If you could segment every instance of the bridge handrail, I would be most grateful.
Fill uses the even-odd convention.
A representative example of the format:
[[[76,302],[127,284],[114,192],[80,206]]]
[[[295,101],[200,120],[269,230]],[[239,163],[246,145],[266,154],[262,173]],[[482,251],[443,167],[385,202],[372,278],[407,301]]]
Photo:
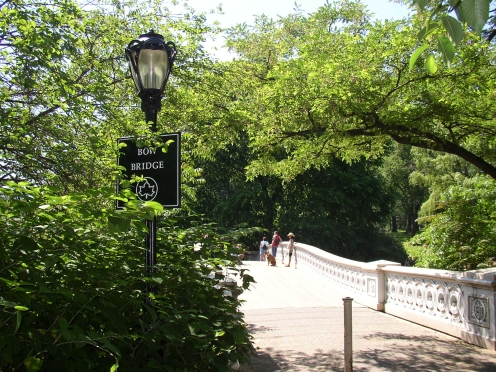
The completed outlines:
[[[486,269],[461,272],[410,267],[404,267],[398,263],[382,260],[367,263],[343,258],[309,245],[297,242],[295,244],[298,266],[305,265],[326,280],[335,285],[337,291],[347,296],[353,297],[355,301],[369,307],[440,331],[460,338],[470,343],[496,351],[496,318],[495,309],[496,269]],[[281,251],[286,249],[288,242],[281,242],[280,247]]]

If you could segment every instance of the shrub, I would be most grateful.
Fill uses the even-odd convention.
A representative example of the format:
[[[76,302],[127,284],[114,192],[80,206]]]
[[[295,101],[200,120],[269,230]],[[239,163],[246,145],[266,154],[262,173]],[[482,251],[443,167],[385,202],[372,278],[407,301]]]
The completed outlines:
[[[225,295],[218,278],[210,274],[223,268],[239,275],[246,289],[252,279],[237,269],[231,255],[233,234],[219,235],[209,226],[201,225],[187,229],[175,230],[171,221],[157,230],[158,263],[151,279],[144,275],[144,219],[155,216],[154,204],[143,205],[132,200],[127,211],[115,211],[113,207],[102,208],[113,193],[113,189],[101,189],[57,197],[56,191],[10,182],[0,189],[0,369],[36,371],[166,371],[227,370],[228,360],[247,359],[250,341],[246,326],[238,311],[239,299]],[[200,242],[206,228],[210,232],[200,249],[195,250],[195,242]],[[154,286],[155,294],[145,292],[145,281]]]
[[[493,263],[492,258],[496,256],[496,215],[494,209],[496,202],[496,183],[490,178],[482,176],[469,179],[464,179],[441,194],[437,207],[437,213],[431,216],[424,217],[421,222],[428,225],[424,231],[412,239],[412,243],[422,247],[415,255],[416,266],[432,268],[455,270],[466,270],[492,267]]]

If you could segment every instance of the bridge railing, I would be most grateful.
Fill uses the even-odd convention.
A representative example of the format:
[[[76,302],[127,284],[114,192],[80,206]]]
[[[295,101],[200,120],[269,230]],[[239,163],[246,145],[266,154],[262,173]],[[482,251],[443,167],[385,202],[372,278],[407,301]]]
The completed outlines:
[[[460,338],[467,342],[496,351],[496,320],[495,307],[496,269],[473,270],[464,272],[404,267],[397,263],[383,260],[366,263],[347,259],[331,254],[315,247],[300,243],[295,243],[298,266],[304,265],[326,280],[334,284],[337,290],[344,295],[353,297],[354,301],[376,310],[381,311]],[[280,249],[286,249],[287,242],[281,242]]]

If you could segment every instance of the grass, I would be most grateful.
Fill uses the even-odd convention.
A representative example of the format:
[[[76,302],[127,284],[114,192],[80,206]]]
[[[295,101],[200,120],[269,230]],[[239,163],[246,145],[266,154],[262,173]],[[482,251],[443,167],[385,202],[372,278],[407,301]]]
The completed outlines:
[[[395,233],[390,232],[386,234],[391,237],[393,239],[403,245],[403,246],[409,257],[413,257],[411,258],[416,259],[421,255],[423,247],[420,245],[414,245],[410,243],[411,236],[405,231],[399,231]]]
[[[394,239],[402,244],[409,257],[413,258],[416,262],[425,253],[424,248],[422,244],[412,244],[410,240],[412,237],[404,231],[399,231],[396,233],[387,233],[387,235]]]
[[[396,241],[404,245],[404,243],[405,243],[411,238],[409,234],[406,233],[406,231],[399,231],[394,233],[390,232],[386,233],[387,235]]]

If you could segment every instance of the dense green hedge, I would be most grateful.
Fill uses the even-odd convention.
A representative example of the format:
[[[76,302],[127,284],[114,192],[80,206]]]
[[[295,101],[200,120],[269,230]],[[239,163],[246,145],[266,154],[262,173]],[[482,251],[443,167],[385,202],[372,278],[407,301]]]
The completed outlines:
[[[100,208],[114,191],[101,189],[59,197],[53,191],[23,184],[7,183],[0,190],[0,370],[7,371],[190,371],[227,370],[228,360],[246,360],[250,342],[246,326],[238,311],[239,300],[225,295],[222,287],[217,286],[217,278],[207,275],[223,267],[237,270],[231,256],[233,236],[219,236],[210,226],[201,225],[179,230],[173,227],[174,221],[163,221],[158,233],[158,265],[150,282],[156,288],[156,296],[146,301],[144,262],[144,219],[155,214],[156,204],[144,205],[131,201],[127,211],[114,211],[111,202],[108,209]],[[246,288],[252,277],[237,271]],[[195,242],[203,242],[194,250]]]

